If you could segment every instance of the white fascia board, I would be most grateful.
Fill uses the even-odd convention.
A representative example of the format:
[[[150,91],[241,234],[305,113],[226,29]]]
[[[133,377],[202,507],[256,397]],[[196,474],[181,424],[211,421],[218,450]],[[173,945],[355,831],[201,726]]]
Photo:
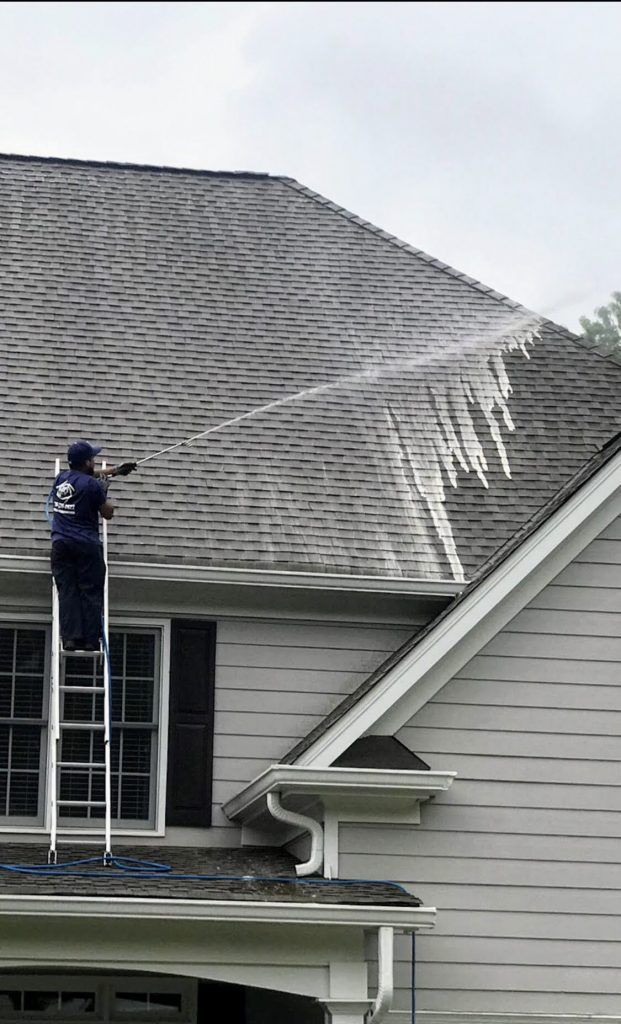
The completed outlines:
[[[265,799],[268,793],[278,791],[282,796],[293,795],[312,795],[318,797],[341,797],[344,803],[348,797],[380,796],[384,799],[391,798],[422,800],[447,790],[451,785],[456,773],[444,772],[327,767],[323,768],[277,764],[269,767],[239,793],[222,807],[228,819],[243,821],[253,819],[265,806]]]
[[[589,543],[621,513],[621,452],[610,460],[493,571],[363,697],[298,757],[297,764],[308,766],[329,765],[358,738],[372,731],[390,735],[395,733],[425,704],[495,635]]]
[[[331,925],[370,928],[389,926],[405,931],[431,928],[435,925],[436,907],[384,906],[221,900],[124,898],[63,896],[0,895],[0,916],[24,916],[91,919],[111,918],[122,920],[136,919],[224,922],[307,925]]]
[[[160,582],[189,582],[317,590],[395,594],[451,597],[461,592],[466,584],[453,580],[435,580],[400,577],[344,575],[325,573],[307,573],[283,570],[279,571],[207,567],[178,564],[113,562],[109,565],[111,577]],[[49,559],[32,556],[0,555],[0,571],[50,575]]]

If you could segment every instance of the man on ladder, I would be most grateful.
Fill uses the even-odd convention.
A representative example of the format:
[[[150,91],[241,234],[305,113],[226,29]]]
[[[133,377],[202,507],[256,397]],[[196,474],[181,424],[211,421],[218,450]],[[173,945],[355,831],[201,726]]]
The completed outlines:
[[[51,566],[59,597],[60,611],[60,630],[64,651],[99,651],[100,645],[104,586],[106,570],[99,533],[99,515],[108,520],[113,517],[114,507],[107,497],[108,478],[127,475],[136,469],[136,462],[127,462],[117,467],[95,470],[95,458],[102,449],[80,439],[69,447],[67,455],[69,469],[59,473],[54,482],[52,490],[52,506],[53,510]]]

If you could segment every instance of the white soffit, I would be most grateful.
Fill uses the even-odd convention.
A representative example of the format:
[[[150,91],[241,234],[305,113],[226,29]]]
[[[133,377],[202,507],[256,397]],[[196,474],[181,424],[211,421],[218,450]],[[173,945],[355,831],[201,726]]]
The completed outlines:
[[[369,802],[378,797],[383,802],[390,800],[417,802],[448,790],[456,773],[448,772],[345,768],[332,767],[324,768],[282,765],[272,765],[223,806],[224,813],[233,821],[247,822],[255,818],[265,810],[267,793],[278,792],[282,797],[313,796],[320,800],[338,801],[339,805],[346,806],[348,800],[357,801],[364,796]]]

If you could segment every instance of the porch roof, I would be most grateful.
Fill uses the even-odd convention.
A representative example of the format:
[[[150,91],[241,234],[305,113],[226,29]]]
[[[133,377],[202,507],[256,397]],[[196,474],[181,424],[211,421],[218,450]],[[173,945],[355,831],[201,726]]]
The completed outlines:
[[[47,867],[47,845],[6,843],[0,849],[0,896],[109,897],[113,899],[201,900],[362,906],[419,907],[423,902],[394,882],[339,879],[331,881],[318,876],[298,880],[295,873],[295,859],[281,849],[268,847],[222,848],[148,847],[122,847],[114,855],[127,863],[130,859],[170,866],[169,872],[155,870],[142,876],[103,865],[99,851],[93,846],[63,847],[57,869]],[[41,873],[23,871],[29,865],[35,866]],[[92,857],[92,863],[74,864]],[[71,869],[60,866],[74,861]],[[14,866],[20,870],[8,870],[7,865]]]

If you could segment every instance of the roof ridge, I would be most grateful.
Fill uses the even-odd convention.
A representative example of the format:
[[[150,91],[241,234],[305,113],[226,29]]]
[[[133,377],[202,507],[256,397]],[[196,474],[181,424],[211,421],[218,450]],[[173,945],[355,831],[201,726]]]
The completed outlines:
[[[187,175],[207,177],[223,177],[278,181],[289,180],[282,177],[264,172],[217,170],[206,170],[202,169],[130,162],[97,160],[69,157],[41,156],[26,154],[0,153],[0,161],[17,161],[27,163],[34,163],[55,164],[82,167],[91,167],[107,169],[115,169],[169,174]]]
[[[368,221],[287,175],[273,175],[267,172],[216,170],[130,162],[96,160],[70,157],[42,156],[28,154],[0,153],[0,161],[17,161],[25,163],[38,163],[125,170],[161,174],[186,175],[211,178],[235,178],[245,180],[263,180],[279,182],[295,190],[396,247],[422,260],[454,278],[463,282],[511,309],[535,316],[540,315],[493,288],[453,267]],[[603,351],[597,346],[591,344],[586,337],[577,335],[568,328],[542,316],[542,326],[561,332],[575,343],[607,360],[621,365],[621,353]]]
[[[539,314],[502,293],[429,254],[357,215],[292,178],[281,176],[278,180],[318,203],[341,215],[351,222],[381,238],[385,241],[433,266],[452,277],[461,281],[515,311],[519,311],[526,314],[540,317],[542,326],[561,333],[576,344],[614,362],[621,364],[621,353],[606,353],[589,343],[585,337],[576,334],[567,327]]]
[[[345,208],[295,180],[291,178],[281,177],[280,181],[335,212],[400,249],[409,253],[436,267],[440,270],[490,296],[500,302],[509,306],[513,310],[517,310],[527,313],[535,313],[522,304],[511,299],[502,293],[460,271],[448,264],[415,247]]]

